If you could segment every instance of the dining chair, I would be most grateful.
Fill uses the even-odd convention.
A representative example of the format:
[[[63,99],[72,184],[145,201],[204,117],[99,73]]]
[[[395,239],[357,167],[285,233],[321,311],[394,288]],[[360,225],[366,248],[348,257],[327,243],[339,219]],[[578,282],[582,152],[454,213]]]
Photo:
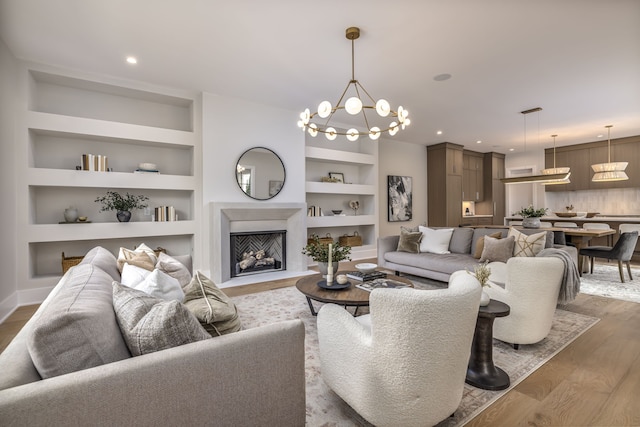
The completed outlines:
[[[554,224],[553,222],[553,227],[560,228],[579,228],[576,222],[556,222]]]
[[[619,225],[619,233],[621,234],[625,232],[635,231],[639,231],[640,233],[640,224],[632,224],[624,223]]]
[[[520,226],[522,225],[522,221],[510,221],[509,224],[509,226]]]
[[[593,275],[594,258],[599,258],[614,259],[618,261],[619,272],[621,281],[623,284],[625,282],[622,262],[626,264],[630,280],[633,280],[630,264],[630,260],[634,252],[638,238],[638,231],[623,232],[616,243],[613,247],[603,246],[592,246],[580,249],[579,255],[589,257],[590,261],[590,271]]]
[[[554,225],[550,222],[545,221],[541,221],[540,224],[540,228],[552,228],[553,226]]]
[[[594,223],[585,222],[583,226],[584,230],[609,230],[612,228],[606,223],[600,223],[592,222]],[[613,235],[608,235],[607,238],[607,246],[613,246]],[[638,229],[640,230],[640,226]]]

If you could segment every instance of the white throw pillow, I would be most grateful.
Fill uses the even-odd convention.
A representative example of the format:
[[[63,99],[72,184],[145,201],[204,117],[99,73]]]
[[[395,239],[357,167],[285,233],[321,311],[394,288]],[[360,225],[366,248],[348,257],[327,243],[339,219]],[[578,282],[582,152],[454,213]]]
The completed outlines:
[[[545,247],[546,239],[546,231],[529,235],[523,233],[511,227],[508,234],[508,237],[513,236],[515,237],[515,242],[513,252],[513,257],[529,257],[536,256]]]
[[[142,291],[152,296],[168,301],[174,300],[182,302],[184,298],[184,293],[178,280],[159,270],[155,269],[151,272],[139,267],[125,264],[122,271],[121,283],[128,287]]]
[[[192,276],[186,266],[176,259],[166,254],[161,252],[159,255],[158,260],[156,264],[156,268],[178,280],[182,288],[184,288],[191,282]]]
[[[423,235],[423,236],[420,242],[420,252],[426,252],[438,254],[450,254],[449,245],[453,232],[454,228],[438,229],[432,229],[427,227],[419,226],[419,230]]]

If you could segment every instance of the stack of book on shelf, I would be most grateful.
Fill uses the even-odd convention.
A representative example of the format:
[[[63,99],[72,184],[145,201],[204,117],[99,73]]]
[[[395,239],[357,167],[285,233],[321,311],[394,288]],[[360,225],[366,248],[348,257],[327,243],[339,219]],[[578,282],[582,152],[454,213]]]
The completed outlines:
[[[363,273],[359,271],[353,271],[346,273],[348,278],[363,282],[370,281],[375,279],[386,278],[387,274],[381,271],[375,271],[367,273]]]
[[[321,208],[317,206],[310,206],[308,209],[307,216],[312,217],[320,216],[324,216],[322,209],[323,208]]]
[[[101,155],[87,154],[83,154],[81,160],[82,170],[91,171],[108,171],[108,161],[107,156]]]
[[[154,221],[159,222],[173,221],[177,221],[178,217],[174,207],[172,206],[160,206],[155,208],[154,215]]]
[[[359,288],[370,292],[375,289],[382,288],[408,288],[412,286],[402,282],[396,281],[389,279],[384,279],[380,278],[382,279],[377,279],[370,281],[365,282],[355,285]]]

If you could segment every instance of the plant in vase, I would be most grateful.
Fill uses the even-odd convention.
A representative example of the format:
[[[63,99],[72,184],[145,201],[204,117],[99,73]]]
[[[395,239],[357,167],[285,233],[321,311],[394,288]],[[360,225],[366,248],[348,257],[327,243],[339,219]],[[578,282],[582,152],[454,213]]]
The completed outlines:
[[[480,302],[480,306],[487,306],[490,302],[490,298],[488,294],[484,291],[484,287],[490,286],[489,278],[491,274],[491,270],[488,266],[488,261],[485,262],[474,267],[474,272],[472,273],[467,270],[468,273],[473,275],[479,282],[483,289]]]
[[[535,209],[532,204],[525,208],[523,207],[518,211],[513,214],[522,216],[523,220],[523,227],[528,228],[540,228],[540,217],[546,215],[548,208],[543,208]]]
[[[318,270],[326,277],[328,265],[329,244],[321,242],[318,236],[314,236],[311,242],[310,242],[303,248],[302,253],[310,257],[318,263]],[[346,245],[342,245],[338,242],[332,244],[332,262],[335,276],[336,272],[337,274],[339,262],[343,260],[350,260],[351,247]]]
[[[103,204],[102,205],[100,212],[112,210],[117,210],[117,219],[121,222],[128,222],[131,217],[131,210],[136,209],[142,209],[147,207],[148,205],[144,202],[149,199],[147,196],[141,195],[132,195],[127,192],[125,196],[123,196],[117,192],[109,190],[106,194],[107,195],[96,198],[95,202]]]

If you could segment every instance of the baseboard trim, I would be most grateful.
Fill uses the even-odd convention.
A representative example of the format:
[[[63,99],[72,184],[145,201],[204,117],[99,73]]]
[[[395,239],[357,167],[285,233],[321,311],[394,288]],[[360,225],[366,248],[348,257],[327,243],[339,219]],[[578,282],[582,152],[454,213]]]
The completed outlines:
[[[14,292],[6,298],[0,303],[0,323],[2,323],[17,309],[18,305],[18,292]]]

